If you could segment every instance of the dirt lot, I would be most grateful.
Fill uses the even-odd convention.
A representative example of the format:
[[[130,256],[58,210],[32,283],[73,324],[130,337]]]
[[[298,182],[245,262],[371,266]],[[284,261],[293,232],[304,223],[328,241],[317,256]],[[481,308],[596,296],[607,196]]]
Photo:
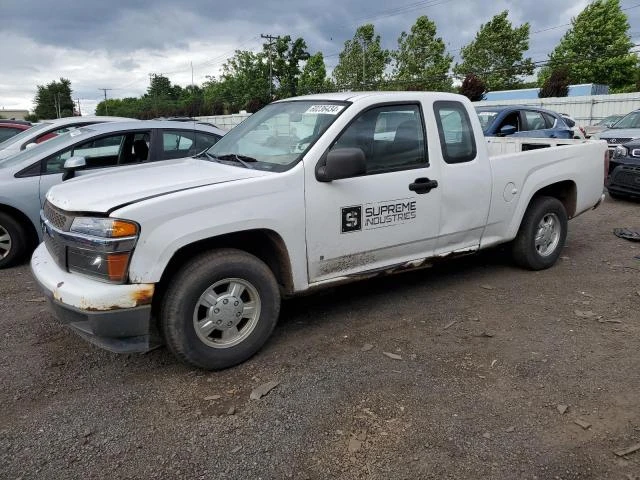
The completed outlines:
[[[45,307],[26,266],[0,272],[0,406],[0,478],[61,478],[354,479],[640,479],[640,450],[621,459],[613,453],[640,442],[640,258],[640,244],[619,239],[611,233],[616,226],[640,227],[640,203],[606,201],[602,207],[571,222],[567,246],[557,267],[536,273],[515,269],[501,250],[431,269],[357,284],[286,302],[280,324],[266,348],[248,363],[216,374],[192,370],[176,363],[164,348],[145,355],[118,356],[93,347],[57,325]],[[261,400],[249,400],[251,389],[272,379],[281,383]]]

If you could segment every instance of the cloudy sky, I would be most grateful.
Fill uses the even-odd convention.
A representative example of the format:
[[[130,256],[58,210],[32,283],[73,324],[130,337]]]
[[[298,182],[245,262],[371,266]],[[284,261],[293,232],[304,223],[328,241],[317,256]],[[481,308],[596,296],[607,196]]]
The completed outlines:
[[[400,31],[409,29],[419,15],[427,15],[436,22],[439,32],[454,55],[474,36],[479,26],[504,9],[508,9],[512,23],[519,24],[527,21],[531,24],[530,55],[534,60],[544,60],[567,28],[566,24],[588,4],[590,0],[573,0],[566,2],[550,0],[399,0],[393,3],[383,0],[323,0],[316,2],[285,0],[270,2],[254,0],[216,1],[194,0],[55,0],[1,0],[0,5],[0,109],[32,109],[36,86],[63,77],[71,79],[74,98],[80,99],[84,114],[91,113],[104,93],[99,88],[110,88],[109,97],[140,96],[147,87],[150,73],[162,73],[179,85],[191,83],[191,62],[195,83],[202,83],[208,75],[217,75],[222,65],[235,49],[258,50],[261,44],[260,34],[303,36],[312,52],[323,51],[329,71],[336,64],[345,40],[352,37],[357,26],[369,22],[374,23],[386,48],[395,48]],[[633,26],[640,23],[640,2],[636,0],[621,0],[622,7],[627,9],[634,41],[640,41],[640,27],[635,31]]]

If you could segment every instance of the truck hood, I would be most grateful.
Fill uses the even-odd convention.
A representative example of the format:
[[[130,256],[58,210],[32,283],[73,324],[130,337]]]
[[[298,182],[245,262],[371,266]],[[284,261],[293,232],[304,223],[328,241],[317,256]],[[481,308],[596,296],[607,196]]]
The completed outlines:
[[[82,175],[51,188],[47,194],[47,200],[62,210],[106,213],[118,206],[187,189],[269,175],[274,173],[217,163],[201,159],[185,158],[127,167],[119,167],[115,170],[105,171]]]

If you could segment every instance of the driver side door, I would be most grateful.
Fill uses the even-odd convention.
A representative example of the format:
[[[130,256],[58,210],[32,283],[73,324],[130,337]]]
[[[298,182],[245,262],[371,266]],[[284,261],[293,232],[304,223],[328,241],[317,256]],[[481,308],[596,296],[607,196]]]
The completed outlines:
[[[416,266],[434,253],[439,227],[440,203],[440,189],[435,186],[426,190],[419,184],[439,180],[439,167],[437,162],[430,163],[427,152],[425,125],[421,105],[416,103],[375,106],[359,114],[334,141],[329,151],[343,149],[361,149],[365,156],[366,170],[364,174],[327,182],[319,180],[315,173],[317,165],[305,165],[306,233],[309,283],[351,276],[413,262]]]

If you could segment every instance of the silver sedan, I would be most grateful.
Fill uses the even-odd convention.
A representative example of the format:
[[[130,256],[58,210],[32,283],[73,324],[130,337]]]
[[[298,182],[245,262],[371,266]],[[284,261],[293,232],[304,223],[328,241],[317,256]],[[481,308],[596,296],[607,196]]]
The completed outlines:
[[[42,144],[7,158],[0,160],[0,269],[19,263],[41,241],[41,232],[39,226],[39,213],[47,192],[51,186],[62,182],[63,175],[70,176],[69,165],[74,164],[73,174],[82,175],[95,172],[99,169],[108,169],[147,162],[181,158],[199,154],[218,141],[225,132],[212,126],[191,122],[157,121],[152,120],[95,124],[79,128],[58,136]]]

